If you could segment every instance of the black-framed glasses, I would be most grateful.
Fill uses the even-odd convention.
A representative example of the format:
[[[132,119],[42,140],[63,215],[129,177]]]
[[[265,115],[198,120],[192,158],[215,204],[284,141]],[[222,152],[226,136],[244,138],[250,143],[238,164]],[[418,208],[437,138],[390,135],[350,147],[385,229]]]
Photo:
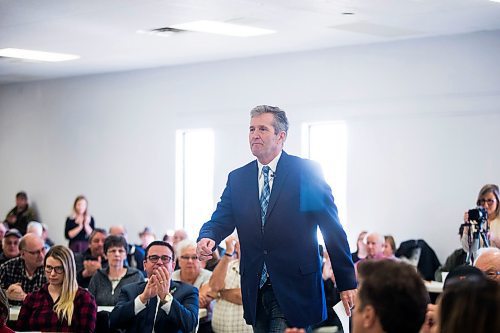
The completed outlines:
[[[194,261],[198,260],[198,256],[194,255],[190,256],[186,255],[179,257],[184,260],[190,260],[190,259]]]
[[[54,270],[57,274],[61,274],[64,273],[64,267],[62,266],[55,266],[55,267],[50,265],[46,265],[45,268],[45,272],[49,274]]]
[[[147,257],[148,260],[153,263],[156,263],[161,259],[162,262],[167,264],[171,262],[172,261],[172,257],[167,255],[157,256],[159,255],[151,255]]]

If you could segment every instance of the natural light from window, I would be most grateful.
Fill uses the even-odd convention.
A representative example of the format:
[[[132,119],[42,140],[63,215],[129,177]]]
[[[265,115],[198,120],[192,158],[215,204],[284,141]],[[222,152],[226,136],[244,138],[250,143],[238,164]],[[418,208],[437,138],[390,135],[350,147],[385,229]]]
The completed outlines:
[[[321,165],[324,176],[328,184],[331,186],[341,223],[345,226],[347,223],[347,205],[346,201],[347,191],[347,127],[345,122],[341,121],[334,122],[312,123],[303,124],[302,129],[302,151],[304,157],[317,161]],[[320,243],[323,244],[323,240],[318,229],[318,235]]]
[[[198,129],[194,130],[178,130],[176,134],[176,211],[175,215],[176,219],[176,229],[181,228],[186,230],[190,239],[196,239],[202,224],[208,220],[214,208],[213,195],[214,155],[214,132],[210,129]]]

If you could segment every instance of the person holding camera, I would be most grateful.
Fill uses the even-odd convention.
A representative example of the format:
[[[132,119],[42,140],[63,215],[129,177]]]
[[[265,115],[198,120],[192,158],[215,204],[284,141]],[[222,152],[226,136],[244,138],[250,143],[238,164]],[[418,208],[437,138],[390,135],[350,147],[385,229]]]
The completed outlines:
[[[499,201],[500,193],[498,185],[492,184],[487,184],[482,187],[479,193],[477,201],[477,208],[465,212],[464,217],[464,227],[461,236],[461,242],[464,250],[468,253],[467,262],[472,264],[477,256],[477,249],[484,247],[500,247],[500,208]]]

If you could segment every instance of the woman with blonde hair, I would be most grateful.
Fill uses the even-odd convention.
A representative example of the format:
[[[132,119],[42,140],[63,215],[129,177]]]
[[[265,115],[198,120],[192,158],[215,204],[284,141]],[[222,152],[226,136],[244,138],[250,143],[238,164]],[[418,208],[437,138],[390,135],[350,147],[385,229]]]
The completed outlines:
[[[65,225],[65,236],[69,241],[69,248],[75,253],[80,253],[86,251],[88,247],[88,239],[95,227],[95,223],[93,217],[88,212],[88,201],[82,194],[76,198],[74,202],[72,215],[67,218]]]
[[[97,307],[93,296],[86,290],[78,286],[76,279],[76,272],[74,256],[70,249],[62,245],[58,245],[51,248],[46,255],[44,265],[48,283],[42,286],[39,290],[29,294],[23,302],[17,321],[17,329],[23,331],[38,331],[88,333],[94,332],[95,328]]]

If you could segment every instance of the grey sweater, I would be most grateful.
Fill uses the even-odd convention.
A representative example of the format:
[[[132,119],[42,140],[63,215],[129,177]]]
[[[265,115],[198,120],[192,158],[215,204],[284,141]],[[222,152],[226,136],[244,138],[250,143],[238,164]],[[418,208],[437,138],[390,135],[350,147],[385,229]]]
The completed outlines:
[[[120,293],[122,287],[128,284],[141,281],[144,281],[144,277],[142,273],[135,268],[128,267],[125,276],[121,279],[113,293],[112,290],[112,284],[108,277],[108,273],[109,269],[100,269],[94,274],[90,281],[88,289],[94,296],[98,306],[114,306],[118,300]]]

